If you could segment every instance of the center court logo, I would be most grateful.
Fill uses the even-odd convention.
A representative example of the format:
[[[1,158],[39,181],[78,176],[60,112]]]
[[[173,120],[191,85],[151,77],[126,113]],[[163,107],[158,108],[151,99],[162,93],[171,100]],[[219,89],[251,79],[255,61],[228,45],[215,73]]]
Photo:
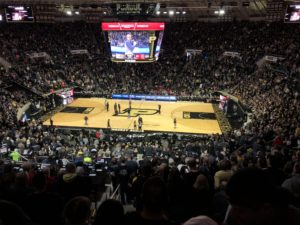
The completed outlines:
[[[130,113],[130,117],[137,117],[143,115],[153,115],[158,114],[158,110],[156,109],[151,109],[135,108],[131,108]],[[128,114],[129,108],[125,108],[127,109],[122,110],[122,112],[117,114],[112,115],[114,116],[119,116],[128,117]]]

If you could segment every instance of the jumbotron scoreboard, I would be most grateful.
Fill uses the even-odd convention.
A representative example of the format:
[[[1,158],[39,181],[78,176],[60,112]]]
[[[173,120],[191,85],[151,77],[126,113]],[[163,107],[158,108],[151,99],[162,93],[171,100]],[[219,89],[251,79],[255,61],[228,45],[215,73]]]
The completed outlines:
[[[153,62],[158,60],[163,38],[163,33],[165,28],[165,24],[161,22],[102,22],[102,30],[109,46],[110,55],[113,62],[129,62],[133,63],[138,62]]]

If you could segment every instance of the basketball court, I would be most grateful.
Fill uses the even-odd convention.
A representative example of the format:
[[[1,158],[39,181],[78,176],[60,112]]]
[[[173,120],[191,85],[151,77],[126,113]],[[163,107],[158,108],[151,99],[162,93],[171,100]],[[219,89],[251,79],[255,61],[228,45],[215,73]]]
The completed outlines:
[[[64,108],[64,109],[52,116],[54,126],[76,128],[98,128],[107,129],[107,122],[110,118],[110,125],[112,130],[127,131],[139,131],[134,128],[134,120],[138,125],[138,118],[142,116],[143,122],[142,130],[152,132],[174,132],[183,133],[206,134],[221,134],[221,130],[214,111],[212,104],[199,102],[169,102],[147,101],[131,101],[131,106],[130,117],[128,112],[129,106],[129,100],[119,100],[115,99],[105,100],[104,98],[78,98]],[[120,105],[120,113],[115,114],[114,105],[115,103]],[[109,111],[106,110],[105,104],[106,100],[109,103]],[[84,117],[88,116],[88,125],[85,125]],[[44,125],[50,125],[50,118],[44,122]],[[161,113],[158,109],[158,105],[161,105]],[[176,118],[176,127],[174,127],[174,118]]]

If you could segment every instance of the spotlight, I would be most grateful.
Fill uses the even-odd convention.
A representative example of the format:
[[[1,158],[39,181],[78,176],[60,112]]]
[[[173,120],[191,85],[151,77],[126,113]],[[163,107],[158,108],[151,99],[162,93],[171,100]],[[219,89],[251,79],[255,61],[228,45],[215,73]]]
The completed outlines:
[[[103,14],[106,15],[108,13],[104,11]]]
[[[219,12],[220,15],[224,15],[225,14],[225,10],[221,9]]]
[[[183,11],[182,13],[183,15],[186,14],[186,11]]]
[[[219,11],[215,10],[217,11],[214,11],[214,14],[219,14]]]
[[[79,11],[75,11],[75,14],[78,15],[81,13]]]
[[[172,9],[170,12],[169,10],[169,15],[174,15],[174,11]]]
[[[157,11],[156,14],[159,15],[160,15],[160,11]]]
[[[181,13],[179,12],[178,10],[176,13],[177,15]]]
[[[71,16],[72,15],[72,11],[71,10],[67,10],[66,13],[67,15]]]
[[[167,14],[166,10],[165,12],[164,10],[163,14]]]

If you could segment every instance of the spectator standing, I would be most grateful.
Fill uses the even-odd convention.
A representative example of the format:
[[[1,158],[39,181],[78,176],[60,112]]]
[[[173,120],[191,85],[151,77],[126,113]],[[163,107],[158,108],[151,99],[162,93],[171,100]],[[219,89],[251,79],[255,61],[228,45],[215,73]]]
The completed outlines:
[[[118,105],[118,112],[121,113],[121,106],[119,102]]]

